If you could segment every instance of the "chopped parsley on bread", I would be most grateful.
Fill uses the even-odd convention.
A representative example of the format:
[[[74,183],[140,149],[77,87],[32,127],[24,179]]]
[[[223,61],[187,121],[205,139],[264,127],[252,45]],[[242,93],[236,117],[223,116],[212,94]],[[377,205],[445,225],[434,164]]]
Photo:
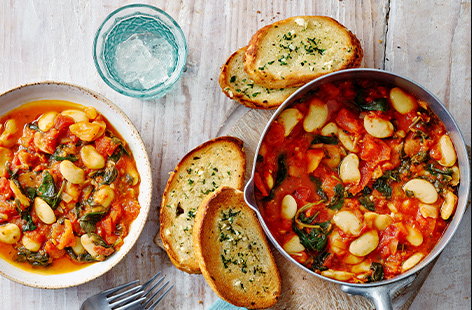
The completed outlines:
[[[251,39],[247,48],[244,61],[246,72],[256,84],[270,88],[283,88],[300,86],[322,75],[347,68],[359,67],[363,56],[363,52],[359,40],[346,28],[334,19],[324,16],[297,16],[280,21],[264,27],[255,33]]]
[[[160,235],[165,249],[172,263],[179,269],[189,273],[201,273],[193,248],[192,232],[196,213],[204,198],[224,186],[230,186],[241,190],[244,184],[245,158],[242,141],[233,137],[219,137],[202,144],[187,154],[179,163],[171,174],[164,191],[160,212]]]
[[[230,98],[250,108],[263,109],[272,109],[276,108],[298,88],[284,88],[278,89],[268,88],[259,85],[252,80],[244,70],[244,56],[246,51],[246,47],[243,47],[231,55],[221,69],[221,72],[219,78],[219,84],[225,94]]]
[[[255,212],[245,203],[242,191],[227,187],[223,187],[205,199],[197,212],[193,233],[194,249],[202,273],[210,287],[223,299],[237,306],[251,309],[271,307],[276,303],[281,293],[281,282],[278,270]]]

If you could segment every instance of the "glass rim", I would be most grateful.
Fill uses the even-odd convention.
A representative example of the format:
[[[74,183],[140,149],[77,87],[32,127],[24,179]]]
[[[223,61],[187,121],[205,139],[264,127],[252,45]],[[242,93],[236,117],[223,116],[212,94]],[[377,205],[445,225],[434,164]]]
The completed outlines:
[[[119,93],[130,97],[148,99],[156,98],[165,95],[170,88],[179,80],[184,70],[188,53],[187,41],[181,28],[177,22],[167,13],[161,9],[147,4],[130,4],[119,8],[111,12],[103,21],[96,32],[93,44],[93,57],[95,66],[101,78],[111,88]],[[106,66],[100,56],[102,52],[100,49],[103,45],[104,38],[99,37],[113,29],[114,23],[108,29],[104,27],[120,12],[137,8],[149,9],[158,14],[149,14],[158,20],[162,18],[164,22],[170,22],[170,29],[176,31],[173,34],[177,42],[182,43],[182,46],[177,48],[179,54],[176,66],[169,78],[157,86],[141,91],[127,88],[117,81],[109,74]],[[139,13],[137,10],[129,13]],[[102,42],[99,42],[101,38]]]

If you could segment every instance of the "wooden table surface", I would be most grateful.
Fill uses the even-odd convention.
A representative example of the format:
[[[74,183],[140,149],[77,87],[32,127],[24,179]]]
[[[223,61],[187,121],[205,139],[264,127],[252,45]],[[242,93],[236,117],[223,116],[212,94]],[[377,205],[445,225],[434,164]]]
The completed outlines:
[[[216,136],[223,126],[244,114],[248,109],[232,102],[221,93],[217,81],[220,66],[233,51],[245,45],[256,30],[271,22],[295,15],[328,15],[338,20],[354,32],[361,41],[365,54],[363,66],[384,69],[404,75],[426,86],[445,103],[458,122],[469,144],[471,139],[471,57],[470,27],[471,23],[471,0],[314,0],[308,1],[260,0],[169,0],[141,1],[164,9],[180,24],[188,40],[189,52],[186,72],[173,91],[163,99],[146,102],[122,96],[111,89],[101,80],[93,64],[92,53],[93,38],[100,24],[111,11],[128,3],[127,1],[51,0],[1,0],[0,5],[0,93],[25,83],[47,80],[63,81],[87,87],[100,93],[113,101],[127,113],[142,135],[151,158],[155,183],[153,204],[149,219],[137,244],[120,264],[100,278],[78,287],[51,291],[29,288],[2,278],[0,280],[0,309],[77,309],[86,297],[106,288],[137,278],[144,280],[160,269],[177,285],[162,305],[161,309],[207,309],[217,298],[199,275],[188,275],[173,268],[166,255],[151,241],[158,230],[158,205],[169,172],[183,155],[195,146],[208,139]],[[471,216],[468,210],[454,238],[441,256],[416,298],[411,309],[470,309],[471,299],[470,248]]]

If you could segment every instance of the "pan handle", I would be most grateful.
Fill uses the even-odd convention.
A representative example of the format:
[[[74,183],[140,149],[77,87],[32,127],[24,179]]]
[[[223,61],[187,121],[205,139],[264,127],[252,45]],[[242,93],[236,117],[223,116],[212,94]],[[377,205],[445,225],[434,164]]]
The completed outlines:
[[[341,290],[346,293],[353,295],[358,295],[363,296],[371,300],[374,305],[376,310],[393,310],[392,297],[401,289],[407,286],[413,282],[417,275],[415,274],[396,282],[390,284],[371,287],[355,287],[347,285],[341,285]]]

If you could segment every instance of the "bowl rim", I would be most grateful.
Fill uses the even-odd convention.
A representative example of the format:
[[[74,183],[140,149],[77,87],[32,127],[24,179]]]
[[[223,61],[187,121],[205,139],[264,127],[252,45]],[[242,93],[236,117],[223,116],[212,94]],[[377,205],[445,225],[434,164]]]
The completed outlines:
[[[301,87],[291,95],[280,105],[267,123],[259,138],[259,142],[255,151],[254,161],[250,177],[244,189],[245,202],[255,211],[266,235],[277,250],[287,259],[306,272],[321,279],[347,287],[362,288],[372,288],[380,286],[385,286],[405,279],[419,272],[436,258],[445,248],[455,234],[467,208],[466,208],[470,194],[470,164],[465,142],[460,128],[454,118],[439,99],[425,87],[418,83],[404,76],[386,70],[367,68],[352,68],[327,74],[313,80]],[[338,280],[324,276],[311,270],[299,263],[286,252],[273,236],[260,212],[253,196],[254,192],[254,175],[257,163],[257,156],[263,140],[267,133],[270,126],[282,111],[293,103],[302,96],[315,87],[312,85],[322,84],[324,80],[334,76],[352,73],[356,72],[380,74],[392,77],[421,90],[435,102],[431,105],[437,106],[433,111],[443,123],[450,122],[450,125],[455,129],[456,135],[453,140],[456,151],[458,154],[458,164],[462,164],[464,171],[461,170],[461,184],[459,189],[464,188],[466,195],[461,200],[463,207],[458,214],[459,202],[453,219],[454,223],[449,223],[449,225],[433,249],[415,267],[392,278],[376,282],[368,283],[352,283]],[[466,160],[459,162],[459,152],[464,155]],[[439,116],[436,108],[444,115]],[[346,80],[355,78],[347,76]]]
[[[26,83],[6,91],[0,94],[0,98],[12,93],[29,87],[42,86],[56,86],[76,89],[76,90],[94,98],[94,100],[106,106],[118,115],[121,121],[125,122],[130,130],[137,147],[143,151],[142,155],[144,167],[142,167],[144,174],[150,177],[145,183],[141,178],[140,187],[140,194],[142,193],[141,188],[142,185],[146,187],[148,193],[143,198],[144,204],[140,204],[140,214],[144,214],[140,222],[136,222],[137,218],[131,223],[139,226],[132,226],[135,231],[133,240],[124,248],[122,247],[111,256],[117,255],[116,262],[107,264],[105,268],[100,269],[97,273],[84,278],[71,284],[45,285],[30,283],[16,278],[0,269],[0,275],[14,282],[30,287],[45,289],[59,289],[73,287],[81,285],[96,279],[103,275],[119,264],[135,245],[141,235],[148,218],[151,206],[153,187],[153,181],[150,160],[143,140],[133,123],[125,113],[115,104],[103,95],[88,88],[66,82],[48,80],[38,82]],[[102,262],[96,262],[80,269],[69,272],[54,274],[50,276],[58,275],[65,275],[76,271],[85,270],[90,267],[108,261],[106,260]],[[31,275],[38,276],[38,274],[15,266],[7,260],[0,258],[13,267]],[[24,102],[14,108],[16,108],[28,102]],[[2,113],[2,116],[10,111]],[[130,237],[129,233],[125,238]],[[50,275],[39,275],[40,276],[48,276]]]
[[[166,12],[161,9],[151,5],[145,4],[130,4],[121,7],[111,12],[100,25],[95,34],[93,44],[93,56],[95,67],[103,81],[114,90],[123,95],[135,98],[148,99],[152,99],[164,96],[167,92],[180,78],[185,69],[188,55],[188,47],[186,38],[179,24]],[[153,10],[157,13],[154,17],[160,18],[163,17],[169,21],[175,28],[178,39],[183,43],[182,51],[179,48],[179,54],[182,53],[181,61],[178,61],[175,69],[171,75],[166,81],[159,85],[146,90],[140,91],[130,89],[125,87],[118,82],[115,81],[106,74],[106,67],[102,68],[102,66],[99,55],[101,54],[100,47],[98,43],[101,35],[104,35],[112,29],[104,29],[105,25],[117,14],[123,11],[136,8],[141,8]],[[136,11],[135,13],[140,13]]]

